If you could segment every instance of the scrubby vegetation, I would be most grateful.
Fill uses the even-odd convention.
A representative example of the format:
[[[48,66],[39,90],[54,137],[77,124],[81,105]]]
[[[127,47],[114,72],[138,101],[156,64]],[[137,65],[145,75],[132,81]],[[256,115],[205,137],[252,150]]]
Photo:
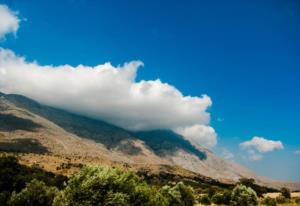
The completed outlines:
[[[239,184],[252,188],[256,193],[258,197],[263,197],[263,194],[270,192],[277,192],[277,190],[275,189],[270,188],[262,186],[255,184],[255,180],[251,178],[247,179],[249,178],[241,178],[238,183]]]
[[[13,206],[32,206],[30,205],[39,206],[51,206],[54,199],[58,192],[57,188],[53,186],[47,186],[44,182],[34,179],[29,183],[27,184],[25,188],[20,191],[19,193],[13,192],[7,204]]]
[[[271,189],[259,186],[251,179],[242,179],[237,185],[227,185],[216,182],[209,183],[197,178],[188,180],[175,175],[164,173],[152,176],[145,173],[137,173],[130,171],[125,172],[111,167],[89,166],[80,165],[81,170],[77,173],[68,178],[64,176],[45,171],[36,165],[29,167],[19,164],[17,158],[10,156],[0,156],[0,205],[7,206],[99,206],[182,206],[192,206],[196,204],[211,205],[254,206],[258,205],[275,206],[279,204],[292,202],[297,204],[300,203],[300,199],[291,199],[290,191],[286,188],[281,188],[281,195],[276,198],[265,197],[261,197],[259,202],[258,194],[262,194],[263,191],[270,191]]]
[[[47,172],[37,167],[27,167],[19,164],[15,157],[7,156],[0,157],[0,197],[1,205],[8,206],[66,206],[70,205],[77,206],[92,206],[96,205],[117,206],[154,206],[158,205],[167,206],[193,206],[195,202],[193,187],[187,186],[180,181],[174,185],[168,185],[160,187],[146,183],[143,179],[133,172],[123,172],[117,169],[105,167],[89,166],[84,167],[76,174],[67,179],[66,177]]]
[[[275,199],[270,197],[267,197],[263,199],[261,203],[267,206],[277,206],[277,203]]]
[[[1,205],[6,205],[10,198],[13,192],[15,192],[15,196],[21,192],[26,186],[26,184],[32,181],[32,180],[41,181],[48,186],[52,186],[62,190],[63,184],[67,178],[61,175],[56,175],[52,173],[43,170],[37,166],[29,167],[19,164],[17,158],[10,156],[1,156],[0,159],[0,199]]]
[[[84,167],[80,172],[72,176],[69,180],[66,187],[59,193],[54,200],[54,206],[75,205],[83,205],[87,206],[100,205],[121,205],[128,206],[130,205],[137,206],[174,205],[181,205],[192,206],[194,203],[193,191],[191,187],[186,186],[181,182],[172,187],[166,186],[159,188],[149,185],[143,181],[133,172],[122,172],[116,169],[99,167]]]
[[[259,200],[255,191],[251,188],[244,185],[238,184],[233,190],[231,195],[231,199],[230,201],[231,205],[236,206],[242,206],[240,205],[247,206],[257,206],[259,202]]]
[[[300,205],[300,197],[296,197],[292,198],[290,190],[287,188],[281,188],[280,192],[282,192],[276,198],[272,198],[268,196],[262,199],[261,203],[262,205],[271,206],[283,205],[287,206],[292,205]]]
[[[285,188],[281,188],[280,193],[281,191],[281,195],[285,198],[290,199],[291,197],[291,193],[289,189],[284,187]]]

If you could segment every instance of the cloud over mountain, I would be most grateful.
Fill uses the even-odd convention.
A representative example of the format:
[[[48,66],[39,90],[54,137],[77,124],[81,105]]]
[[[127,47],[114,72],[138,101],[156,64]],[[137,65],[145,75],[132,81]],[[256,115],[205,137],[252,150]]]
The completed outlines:
[[[69,65],[55,66],[48,65],[42,66],[35,62],[28,62],[22,57],[17,56],[13,51],[5,49],[0,49],[0,90],[4,92],[11,93],[21,94],[37,100],[42,103],[91,117],[104,120],[130,130],[172,129],[181,133],[188,139],[197,144],[202,144],[210,147],[215,145],[217,141],[214,129],[209,126],[210,115],[206,110],[211,106],[212,102],[209,96],[205,95],[197,97],[189,96],[185,96],[177,89],[173,86],[162,82],[158,79],[154,80],[146,80],[136,81],[137,69],[144,64],[140,61],[134,61],[126,63],[122,66],[115,67],[108,63],[92,67],[81,65],[74,67]]]
[[[11,33],[16,33],[19,27],[19,23],[20,21],[15,12],[11,11],[6,5],[1,5],[0,3],[0,39],[2,39],[6,34]]]
[[[176,129],[176,132],[182,135],[196,145],[202,146],[210,148],[216,145],[217,143],[217,135],[215,131],[212,127],[204,125],[196,124],[191,126]]]

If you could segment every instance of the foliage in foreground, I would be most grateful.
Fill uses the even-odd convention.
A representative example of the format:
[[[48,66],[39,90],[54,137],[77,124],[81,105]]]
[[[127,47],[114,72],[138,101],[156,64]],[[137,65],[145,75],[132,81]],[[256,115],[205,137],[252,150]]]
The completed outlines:
[[[280,191],[282,196],[288,199],[292,198],[291,197],[291,193],[289,189],[284,187],[283,188],[282,187]]]
[[[261,203],[267,206],[277,206],[277,203],[275,199],[270,197],[267,197],[263,199]]]
[[[116,169],[104,167],[83,167],[80,172],[70,177],[68,181],[66,177],[47,172],[36,166],[29,167],[19,164],[15,157],[7,156],[0,156],[0,205],[7,206],[92,206],[102,205],[107,206],[157,206],[191,206],[195,204],[195,195],[198,202],[204,205],[211,205],[212,203],[218,205],[231,205],[254,206],[258,205],[258,198],[256,194],[256,190],[262,192],[265,188],[258,188],[253,181],[243,180],[247,186],[240,184],[224,188],[213,185],[207,185],[202,188],[196,187],[196,193],[186,180],[185,183],[174,181],[166,181],[162,184],[153,184],[146,179],[133,172],[124,172]],[[261,203],[267,206],[275,206],[278,204],[293,202],[300,202],[300,200],[290,200],[290,191],[284,187],[281,195],[275,199],[265,197]],[[255,189],[251,189],[254,184]],[[179,181],[184,179],[177,179]]]
[[[237,185],[233,190],[231,196],[231,205],[236,206],[256,206],[259,204],[259,200],[256,193],[252,188],[244,186],[245,185]]]
[[[59,190],[55,187],[51,186],[50,187],[46,186],[44,182],[35,179],[31,181],[31,182],[27,184],[25,188],[20,191],[19,193],[13,192],[8,203],[8,205],[15,206],[51,206],[54,198],[57,194]]]
[[[180,182],[173,187],[165,186],[162,188],[155,188],[140,180],[140,179],[134,172],[122,172],[116,169],[99,167],[84,167],[81,171],[70,178],[65,189],[61,191],[54,200],[53,206],[67,206],[71,205],[76,206],[113,205],[128,206],[156,206],[154,205],[171,206],[192,206],[194,202],[193,192],[192,188],[186,186]]]
[[[69,180],[63,184],[67,178],[45,171],[37,167],[29,167],[21,165],[15,157],[7,156],[2,156],[0,159],[0,200],[1,205],[8,206],[72,206],[92,206],[96,205],[115,206],[153,206],[157,205],[168,206],[190,206],[194,205],[194,192],[192,188],[180,182],[172,186],[153,186],[148,184],[133,172],[123,172],[117,169],[102,167],[83,167],[81,171],[69,178]]]
[[[30,182],[35,179],[43,182],[47,185],[56,187],[62,190],[64,181],[67,179],[65,176],[60,175],[56,175],[50,172],[47,172],[36,166],[29,167],[19,164],[19,163],[16,157],[2,155],[0,158],[0,200],[1,206],[6,206],[11,197],[13,191],[16,194],[22,191],[26,186],[26,184]]]

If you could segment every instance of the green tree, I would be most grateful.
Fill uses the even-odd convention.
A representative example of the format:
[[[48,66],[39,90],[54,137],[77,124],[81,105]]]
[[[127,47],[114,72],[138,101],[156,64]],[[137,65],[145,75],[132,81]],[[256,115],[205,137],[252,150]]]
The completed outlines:
[[[162,195],[165,197],[167,197],[167,205],[174,206],[193,206],[195,202],[194,193],[193,189],[190,187],[183,184],[185,183],[179,182],[173,187],[168,186],[164,186],[161,190]]]
[[[44,182],[50,186],[55,186],[59,188],[63,188],[63,183],[68,179],[64,176],[60,175],[56,175],[53,173],[45,171],[38,167],[28,167],[24,165],[20,165],[16,157],[2,155],[0,158],[0,192],[10,193],[14,191],[18,192],[22,190],[26,185],[26,183],[30,182],[31,180],[36,179]]]
[[[266,197],[266,199],[265,197],[262,203],[266,205],[267,206],[277,206],[277,203],[275,199],[270,197]]]
[[[255,183],[255,179],[251,178],[241,178],[240,180],[239,178],[239,183],[237,184],[241,184],[251,188],[256,192],[259,197],[263,197],[263,194],[267,193],[269,191],[273,191],[272,189],[262,186],[258,185]]]
[[[203,196],[202,194],[199,200],[200,203],[204,205],[211,205],[211,199],[210,199],[208,194],[204,194]]]
[[[212,196],[211,201],[216,204],[218,205],[223,204],[223,194],[218,192],[219,193],[216,193]]]
[[[295,202],[296,204],[300,205],[300,197],[296,197],[298,198],[295,198]]]
[[[281,187],[281,191],[280,189],[282,196],[284,196],[286,198],[290,199],[291,197],[291,193],[289,189],[285,187],[283,187],[282,189]]]
[[[229,205],[230,203],[231,195],[231,191],[229,190],[224,190],[222,191],[217,192],[211,197],[211,201],[215,204],[220,205]]]
[[[280,204],[289,203],[290,201],[291,200],[287,198],[281,194],[277,197],[276,198],[276,202]]]
[[[28,183],[24,189],[22,189],[19,193],[13,192],[8,203],[8,205],[15,206],[51,206],[54,198],[58,192],[58,189],[55,187],[47,187],[44,182],[39,181],[35,179],[34,179],[29,183]]]
[[[246,187],[250,187],[253,188],[251,187],[255,184],[255,180],[252,178],[240,178],[239,180],[239,184],[245,185]]]
[[[70,178],[65,189],[61,191],[54,201],[54,206],[88,206],[107,205],[111,206],[116,205],[121,205],[125,206],[129,205],[136,206],[144,206],[167,205],[167,199],[157,192],[158,191],[141,180],[138,176],[132,172],[122,172],[116,169],[101,167],[84,167],[81,171]]]
[[[222,204],[227,205],[229,205],[231,200],[231,195],[232,191],[230,190],[225,190],[223,193],[223,200]]]
[[[1,205],[6,206],[7,205],[7,201],[9,200],[11,194],[9,193],[11,192],[3,191],[5,192],[0,192],[0,201]]]
[[[243,185],[239,184],[233,190],[231,196],[231,201],[230,201],[232,206],[257,206],[259,202],[256,192],[252,189]]]

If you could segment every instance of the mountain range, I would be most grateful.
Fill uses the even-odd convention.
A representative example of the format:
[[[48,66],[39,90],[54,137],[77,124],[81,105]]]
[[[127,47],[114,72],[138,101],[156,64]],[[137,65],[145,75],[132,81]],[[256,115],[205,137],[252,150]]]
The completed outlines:
[[[88,157],[93,158],[98,158],[104,161],[116,162],[124,164],[133,165],[138,168],[145,167],[150,168],[156,168],[160,166],[165,166],[185,170],[220,182],[229,183],[233,183],[237,181],[241,178],[253,178],[259,184],[277,188],[287,186],[295,190],[300,189],[300,183],[295,183],[283,182],[271,180],[257,175],[253,172],[231,161],[226,160],[216,155],[208,149],[201,147],[192,144],[182,136],[170,130],[159,130],[132,132],[106,122],[75,114],[67,111],[41,104],[31,99],[21,95],[11,94],[5,94],[0,92],[0,151],[24,153],[30,153]]]

